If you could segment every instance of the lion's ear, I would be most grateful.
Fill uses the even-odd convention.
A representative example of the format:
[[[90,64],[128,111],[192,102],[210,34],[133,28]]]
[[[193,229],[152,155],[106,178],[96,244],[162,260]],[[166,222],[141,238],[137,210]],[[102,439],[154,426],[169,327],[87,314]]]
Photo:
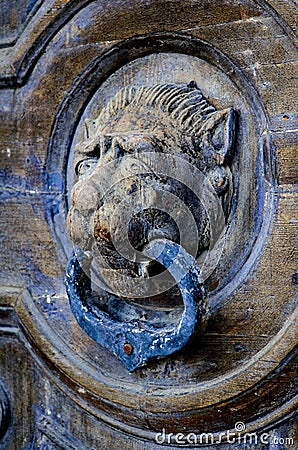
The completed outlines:
[[[84,119],[84,139],[91,139],[95,137],[96,133],[96,124],[94,120],[90,119]]]
[[[203,124],[199,132],[200,147],[202,148],[206,158],[208,159],[211,157],[216,160],[216,164],[221,165],[225,164],[232,151],[234,143],[235,127],[235,112],[233,108],[229,108],[224,110],[214,112],[210,114]]]

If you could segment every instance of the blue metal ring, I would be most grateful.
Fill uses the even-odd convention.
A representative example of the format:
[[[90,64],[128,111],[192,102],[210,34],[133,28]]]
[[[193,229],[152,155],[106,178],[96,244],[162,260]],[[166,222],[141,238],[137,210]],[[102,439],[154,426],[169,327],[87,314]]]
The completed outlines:
[[[160,328],[141,320],[126,322],[117,321],[108,314],[97,307],[92,306],[85,300],[91,293],[91,281],[87,274],[83,271],[74,252],[69,262],[66,273],[66,286],[72,311],[81,327],[97,342],[115,354],[129,371],[133,371],[151,359],[170,355],[184,347],[204,324],[208,315],[207,289],[202,278],[201,272],[194,258],[185,251],[180,245],[165,239],[156,239],[150,243],[145,252],[150,257],[157,261],[167,268],[176,281],[181,293],[184,304],[184,311],[178,325],[171,325]]]

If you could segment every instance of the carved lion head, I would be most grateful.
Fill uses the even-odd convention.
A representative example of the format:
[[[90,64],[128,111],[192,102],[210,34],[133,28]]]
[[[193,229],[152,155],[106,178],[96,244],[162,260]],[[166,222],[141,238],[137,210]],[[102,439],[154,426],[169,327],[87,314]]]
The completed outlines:
[[[91,240],[111,267],[134,276],[140,276],[140,265],[134,260],[129,260],[120,255],[114,244],[114,237],[117,231],[111,229],[108,221],[120,204],[125,208],[127,197],[134,195],[136,208],[130,217],[127,226],[129,242],[135,249],[140,250],[153,238],[163,236],[179,243],[179,228],[171,216],[166,203],[161,209],[154,206],[154,191],[158,193],[164,191],[176,197],[188,207],[196,223],[199,237],[198,254],[208,248],[210,239],[209,220],[202,203],[191,190],[166,174],[161,175],[153,171],[144,171],[131,175],[127,174],[111,185],[108,194],[104,196],[94,194],[94,181],[100,186],[104,168],[113,161],[117,161],[116,172],[129,158],[148,153],[169,154],[186,159],[204,174],[222,202],[225,213],[228,211],[232,185],[231,174],[228,166],[233,146],[234,136],[235,113],[232,108],[218,110],[207,100],[194,81],[187,84],[160,84],[153,86],[127,87],[119,91],[102,110],[96,120],[88,123],[86,134],[86,139],[76,145],[74,157],[74,168],[77,179],[72,189],[71,204],[68,219],[69,230],[73,242],[85,248],[90,248]],[[148,188],[150,192],[149,199],[142,200],[142,194]],[[92,183],[92,196],[89,192]]]

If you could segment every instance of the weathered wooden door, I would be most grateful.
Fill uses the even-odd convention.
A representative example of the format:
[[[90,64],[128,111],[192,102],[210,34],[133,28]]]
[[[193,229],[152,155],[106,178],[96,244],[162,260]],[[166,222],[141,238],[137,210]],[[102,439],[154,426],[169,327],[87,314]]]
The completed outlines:
[[[1,190],[0,409],[1,448],[7,450],[64,449],[97,449],[216,448],[293,449],[298,447],[295,417],[297,397],[295,347],[297,340],[298,254],[298,100],[297,5],[294,0],[139,0],[3,0],[0,4]],[[170,290],[143,283],[162,278],[173,261],[180,267],[172,270]],[[81,270],[88,258],[102,265],[99,279],[90,286],[87,269]],[[167,239],[169,261],[163,253],[158,264],[145,259],[158,253],[154,243]],[[127,230],[116,231],[125,221]],[[129,248],[139,253],[124,253]],[[144,249],[150,253],[142,259]]]

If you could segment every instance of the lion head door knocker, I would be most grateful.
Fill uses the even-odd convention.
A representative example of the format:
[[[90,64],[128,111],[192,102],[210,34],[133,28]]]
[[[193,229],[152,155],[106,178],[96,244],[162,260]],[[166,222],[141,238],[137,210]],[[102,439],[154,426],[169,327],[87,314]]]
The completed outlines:
[[[232,178],[228,163],[233,148],[235,116],[233,108],[217,110],[203,95],[194,81],[187,84],[160,84],[152,86],[128,87],[121,90],[108,102],[99,115],[88,127],[85,139],[74,148],[74,163],[77,180],[72,189],[68,222],[69,232],[75,249],[67,268],[66,284],[72,310],[81,327],[96,341],[116,354],[131,372],[151,359],[172,354],[185,346],[204,326],[208,313],[207,291],[198,262],[219,242],[223,232],[232,192]]]

